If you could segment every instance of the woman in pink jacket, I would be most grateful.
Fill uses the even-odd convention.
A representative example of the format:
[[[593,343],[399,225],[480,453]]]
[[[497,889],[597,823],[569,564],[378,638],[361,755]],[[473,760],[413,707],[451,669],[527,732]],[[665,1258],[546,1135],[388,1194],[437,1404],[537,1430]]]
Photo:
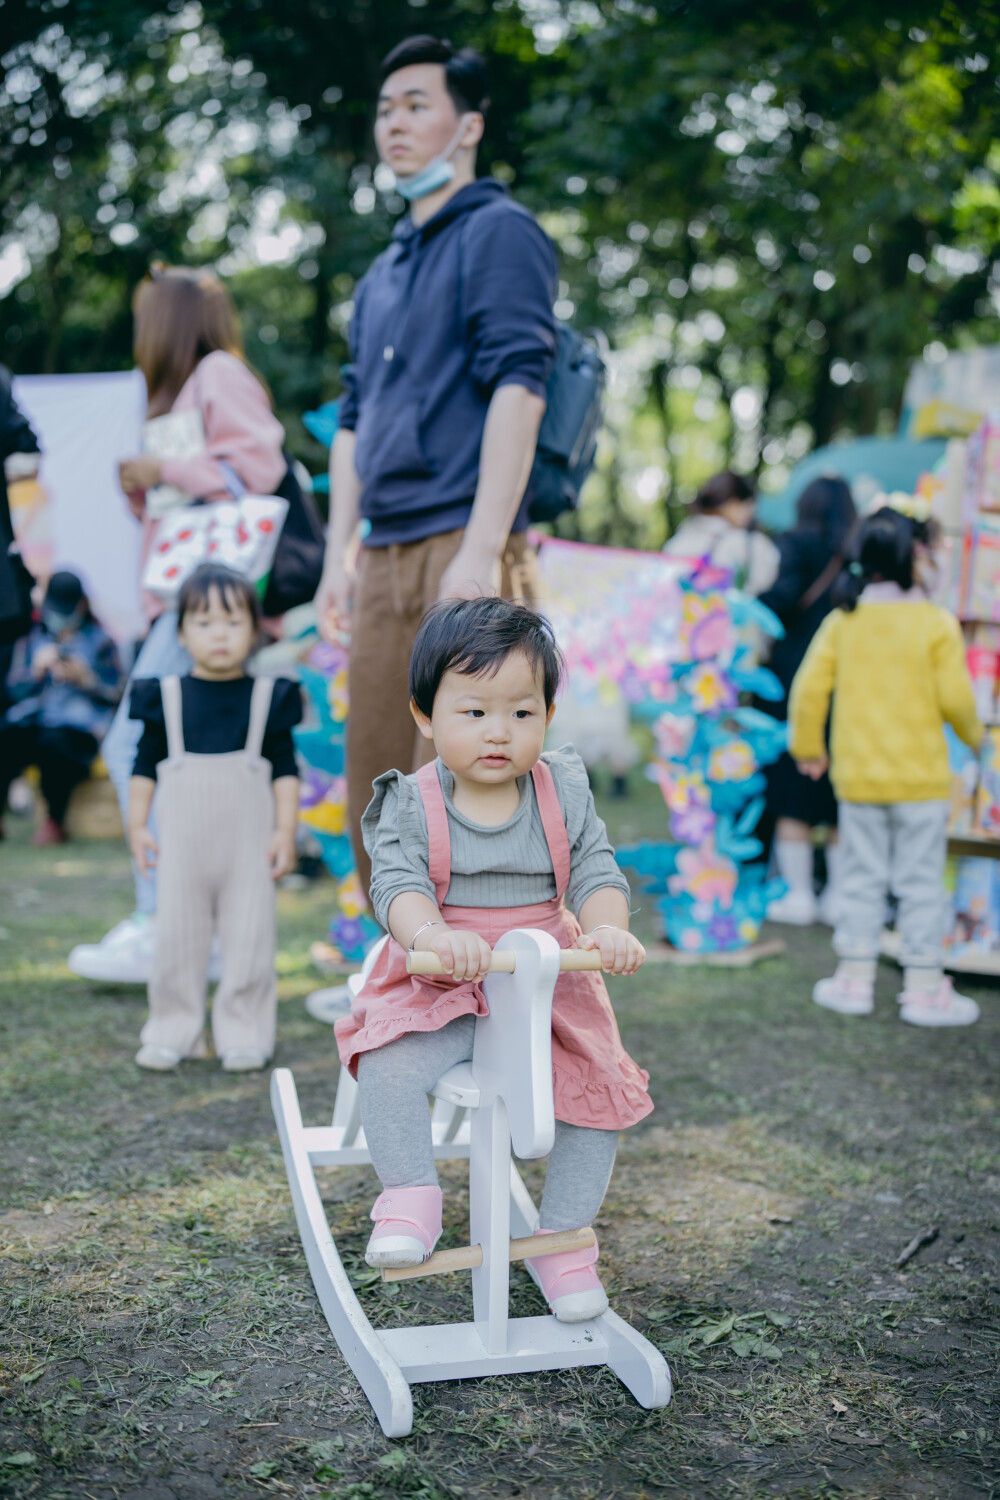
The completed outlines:
[[[164,483],[202,501],[220,501],[242,491],[272,495],[285,477],[284,431],[272,410],[267,390],[245,361],[239,317],[230,294],[215,274],[206,269],[155,265],[137,288],[133,302],[135,359],[147,382],[148,418],[198,409],[204,430],[204,452],[190,458],[162,460],[145,454],[121,460],[118,476],[131,508],[144,527],[143,561],[148,553],[157,527],[146,513],[146,492]],[[156,904],[155,874],[144,877],[135,872],[135,911],[96,944],[80,945],[69,954],[69,968],[86,978],[135,983],[148,982],[152,958]],[[176,614],[148,594],[143,600],[152,625],[134,663],[132,676],[146,678],[185,674],[191,662],[177,638]],[[143,723],[128,716],[131,680],[101,750],[126,819],[129,780]]]

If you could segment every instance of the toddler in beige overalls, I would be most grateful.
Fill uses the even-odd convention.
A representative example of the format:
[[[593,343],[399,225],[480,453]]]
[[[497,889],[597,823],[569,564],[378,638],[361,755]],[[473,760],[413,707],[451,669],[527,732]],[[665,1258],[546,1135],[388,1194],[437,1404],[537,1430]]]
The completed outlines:
[[[149,988],[150,1017],[142,1031],[141,1042],[178,1052],[183,1057],[203,1056],[206,978],[213,931],[218,928],[224,970],[212,1006],[212,1037],[218,1056],[253,1053],[269,1058],[274,1050],[277,994],[275,968],[275,892],[267,852],[275,817],[270,764],[260,754],[272,692],[271,680],[261,677],[254,682],[246,744],[242,751],[211,755],[191,754],[184,747],[180,679],[170,676],[161,683],[169,757],[157,767],[160,838],[158,922],[153,974]]]

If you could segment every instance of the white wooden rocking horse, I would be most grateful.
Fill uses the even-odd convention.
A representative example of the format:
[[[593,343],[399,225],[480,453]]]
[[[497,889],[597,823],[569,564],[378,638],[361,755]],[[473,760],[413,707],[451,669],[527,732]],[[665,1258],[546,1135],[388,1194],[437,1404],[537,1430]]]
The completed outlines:
[[[513,930],[498,943],[485,990],[491,1013],[477,1021],[472,1062],[451,1068],[436,1084],[433,1123],[436,1158],[470,1160],[470,1246],[436,1253],[420,1267],[382,1273],[387,1282],[470,1268],[472,1276],[474,1322],[374,1330],[351,1287],[330,1233],[313,1168],[370,1163],[361,1126],[357,1084],[342,1068],[330,1127],[304,1127],[291,1071],[276,1068],[271,1079],[271,1097],[302,1242],[320,1304],[342,1353],[363,1388],[387,1437],[404,1437],[412,1431],[412,1383],[587,1366],[610,1366],[644,1408],[664,1407],[672,1397],[669,1367],[659,1351],[611,1310],[587,1323],[562,1324],[551,1315],[512,1319],[508,1315],[509,1262],[592,1244],[592,1229],[554,1234],[522,1244],[536,1229],[539,1215],[511,1159],[511,1147],[522,1160],[543,1157],[552,1149],[555,1129],[551,1069],[551,1010],[553,990],[560,967],[599,967],[597,953],[560,949],[552,935],[536,930]],[[442,972],[433,954],[412,955],[421,972]],[[376,958],[377,947],[351,982],[356,993]]]

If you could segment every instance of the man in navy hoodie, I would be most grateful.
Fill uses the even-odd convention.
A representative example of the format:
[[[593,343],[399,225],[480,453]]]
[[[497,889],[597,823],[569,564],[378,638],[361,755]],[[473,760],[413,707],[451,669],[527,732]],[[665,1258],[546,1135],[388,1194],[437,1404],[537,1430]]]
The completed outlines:
[[[357,289],[350,334],[351,360],[331,457],[331,509],[325,570],[316,601],[323,632],[351,629],[347,755],[349,816],[361,878],[366,890],[371,871],[359,831],[375,777],[392,768],[410,771],[427,757],[409,712],[407,681],[412,642],[424,611],[439,599],[497,593],[533,600],[533,558],[526,542],[528,485],[555,347],[555,258],[551,243],[531,215],[512,201],[499,181],[475,176],[476,150],[484,130],[485,66],[479,54],[421,35],[400,43],[383,61],[375,136],[378,152],[411,208]],[[356,575],[351,573],[346,556],[360,519],[363,535]]]

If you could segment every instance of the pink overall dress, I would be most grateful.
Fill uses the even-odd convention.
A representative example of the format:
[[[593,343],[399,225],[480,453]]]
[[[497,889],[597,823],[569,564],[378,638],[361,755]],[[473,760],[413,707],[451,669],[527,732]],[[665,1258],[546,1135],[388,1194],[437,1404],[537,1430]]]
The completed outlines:
[[[555,1117],[565,1123],[604,1130],[619,1130],[635,1124],[653,1109],[647,1090],[648,1074],[637,1066],[623,1048],[603,976],[598,972],[561,973],[555,985],[552,1013],[552,1053]],[[572,947],[582,928],[563,903],[570,876],[570,845],[551,770],[540,760],[531,772],[558,893],[552,901],[512,908],[473,908],[444,905],[452,874],[447,808],[434,763],[416,773],[428,825],[429,870],[443,918],[453,927],[475,931],[492,946],[512,928],[539,928],[552,934],[562,947]],[[356,1077],[359,1055],[382,1047],[403,1035],[440,1029],[458,1016],[489,1013],[480,983],[406,974],[406,951],[390,936],[366,983],[353,1002],[351,1014],[339,1020],[335,1028],[341,1062]]]

